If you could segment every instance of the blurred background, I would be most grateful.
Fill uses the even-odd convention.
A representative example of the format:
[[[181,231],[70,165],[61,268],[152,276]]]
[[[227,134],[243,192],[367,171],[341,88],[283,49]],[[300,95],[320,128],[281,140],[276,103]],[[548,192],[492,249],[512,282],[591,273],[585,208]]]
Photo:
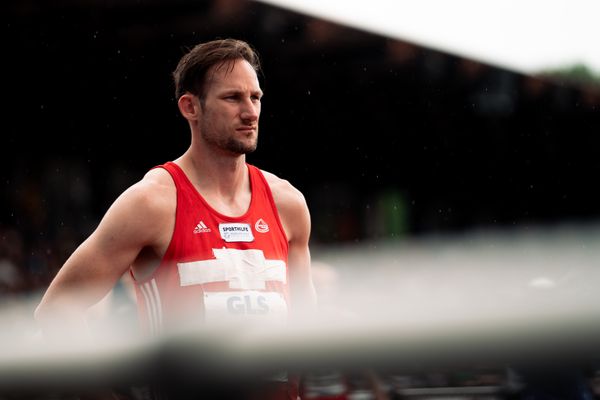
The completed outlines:
[[[483,227],[503,228],[595,223],[600,215],[600,193],[593,188],[600,169],[598,158],[600,122],[598,83],[579,84],[565,79],[525,75],[336,24],[258,2],[239,0],[191,1],[62,1],[47,2],[23,1],[4,3],[5,64],[0,211],[2,258],[17,265],[22,284],[3,292],[43,287],[75,246],[90,233],[115,197],[153,166],[178,157],[188,146],[188,127],[178,113],[170,74],[183,52],[196,43],[218,37],[236,37],[250,41],[262,55],[264,99],[259,149],[248,161],[291,181],[306,195],[313,217],[313,244],[321,244],[459,233]]]
[[[202,41],[230,37],[248,40],[262,56],[264,97],[258,150],[247,161],[290,181],[305,194],[313,218],[312,256],[341,271],[345,262],[329,249],[372,248],[385,241],[387,249],[415,249],[409,245],[442,237],[452,242],[483,232],[501,232],[503,239],[541,232],[551,236],[549,252],[567,236],[569,249],[588,249],[581,264],[594,269],[596,253],[591,250],[599,243],[600,193],[595,187],[600,168],[600,85],[596,74],[584,65],[566,65],[559,70],[524,73],[414,43],[350,27],[267,3],[241,0],[103,1],[62,0],[49,2],[22,0],[3,2],[4,65],[0,181],[0,296],[2,304],[41,294],[67,257],[94,228],[115,198],[153,166],[178,157],[189,145],[188,127],[178,113],[170,74],[186,49]],[[536,287],[556,285],[541,269],[523,279]],[[491,238],[479,249],[496,242]]]

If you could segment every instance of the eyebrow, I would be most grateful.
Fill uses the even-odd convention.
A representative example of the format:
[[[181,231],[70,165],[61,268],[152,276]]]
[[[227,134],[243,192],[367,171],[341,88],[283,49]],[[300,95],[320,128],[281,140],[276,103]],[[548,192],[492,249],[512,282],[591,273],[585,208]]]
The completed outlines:
[[[236,94],[240,94],[245,92],[245,90],[232,88],[228,88],[230,89],[223,89],[220,93],[222,94],[220,95]],[[252,95],[256,95],[263,96],[264,92],[260,89],[256,90],[249,91]]]

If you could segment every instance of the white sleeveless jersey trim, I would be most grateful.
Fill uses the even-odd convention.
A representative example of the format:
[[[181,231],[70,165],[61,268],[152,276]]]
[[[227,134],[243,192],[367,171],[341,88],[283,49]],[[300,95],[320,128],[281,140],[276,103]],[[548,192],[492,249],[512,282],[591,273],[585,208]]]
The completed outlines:
[[[152,335],[157,335],[161,333],[163,325],[162,314],[162,306],[159,292],[155,279],[140,285],[140,288],[145,300],[146,308],[150,325],[150,330]]]

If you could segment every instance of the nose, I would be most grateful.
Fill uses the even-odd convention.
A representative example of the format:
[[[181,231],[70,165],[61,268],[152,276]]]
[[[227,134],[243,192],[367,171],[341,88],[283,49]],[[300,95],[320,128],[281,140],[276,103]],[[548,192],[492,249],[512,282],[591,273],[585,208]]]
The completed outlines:
[[[241,119],[248,122],[254,122],[258,119],[260,112],[260,103],[256,103],[251,100],[252,99],[248,99],[243,102],[241,113]]]

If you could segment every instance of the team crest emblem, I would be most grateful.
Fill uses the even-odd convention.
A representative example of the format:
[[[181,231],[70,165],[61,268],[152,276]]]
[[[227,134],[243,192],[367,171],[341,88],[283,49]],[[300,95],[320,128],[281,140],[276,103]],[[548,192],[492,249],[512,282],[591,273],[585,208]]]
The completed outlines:
[[[260,233],[265,233],[269,232],[269,227],[267,223],[261,218],[255,223],[255,230]]]

